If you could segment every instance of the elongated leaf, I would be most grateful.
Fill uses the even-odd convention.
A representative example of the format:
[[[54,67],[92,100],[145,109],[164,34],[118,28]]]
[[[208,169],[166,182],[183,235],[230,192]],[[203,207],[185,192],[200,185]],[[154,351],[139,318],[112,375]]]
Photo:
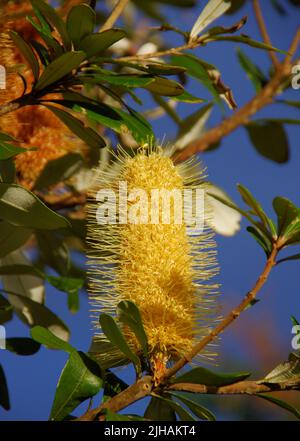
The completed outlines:
[[[63,276],[67,276],[69,272],[70,268],[70,255],[69,250],[63,239],[54,233],[42,232],[37,232],[36,237],[38,242],[39,248],[43,263],[44,263],[53,268],[59,274]]]
[[[197,367],[177,377],[172,381],[175,383],[188,383],[201,384],[209,386],[217,386],[215,387],[223,386],[235,383],[239,381],[245,380],[251,373],[234,373],[226,374],[213,372],[205,368],[201,367]]]
[[[101,55],[105,51],[112,45],[126,36],[125,30],[114,28],[116,29],[111,29],[95,34],[90,35],[85,37],[79,44],[79,48],[86,53],[88,59]]]
[[[57,214],[51,210],[35,195],[21,186],[14,184],[10,184],[0,183],[0,210],[2,219],[7,221],[14,225],[29,228],[44,229],[49,230],[54,229],[65,228],[69,226],[68,221],[62,216]]]
[[[34,52],[31,47],[17,32],[11,30],[10,35],[10,36],[24,57],[26,61],[29,65],[31,69],[35,79],[35,81],[38,81],[39,75],[39,64]]]
[[[155,77],[154,81],[153,81],[149,84],[144,86],[144,88],[155,94],[162,96],[179,96],[183,94],[184,90],[184,89],[178,82],[161,77]]]
[[[138,76],[130,75],[107,75],[98,73],[92,76],[81,76],[81,78],[85,83],[88,79],[96,84],[107,83],[118,86],[123,86],[135,88],[136,87],[144,87],[155,81],[155,78],[147,75]]]
[[[160,400],[161,400],[174,410],[179,417],[181,421],[195,421],[195,419],[192,415],[191,413],[190,413],[178,403],[170,399],[157,395],[154,397]]]
[[[183,150],[187,145],[196,139],[199,138],[204,131],[205,125],[211,114],[212,108],[212,104],[207,104],[206,106],[202,107],[193,113],[183,120],[181,122],[177,136],[177,139],[174,146],[177,151]]]
[[[266,77],[259,67],[254,63],[251,60],[240,48],[238,48],[237,53],[239,62],[242,67],[253,84],[257,93],[258,92],[264,87],[267,82],[267,78]]]
[[[272,396],[264,394],[256,394],[256,396],[264,399],[286,410],[291,413],[299,419],[300,419],[300,414],[299,410],[294,407],[288,403]]]
[[[199,35],[207,26],[226,12],[231,6],[231,2],[226,0],[210,0],[204,8],[197,19],[192,29],[190,34],[190,38],[193,39]]]
[[[84,125],[84,123],[69,113],[63,110],[49,105],[45,106],[52,111],[69,129],[81,139],[87,143],[91,147],[97,149],[105,147],[106,143],[103,138],[99,135],[92,129]]]
[[[2,406],[6,411],[10,410],[10,402],[8,388],[6,380],[6,378],[2,365],[0,365],[0,406]]]
[[[35,189],[38,190],[48,187],[59,182],[63,182],[72,177],[75,173],[79,171],[83,164],[83,158],[81,154],[75,153],[70,153],[54,160],[49,161],[39,176],[35,184]]]
[[[300,254],[297,254],[289,256],[288,257],[277,260],[276,264],[277,264],[288,261],[299,260],[300,258]]]
[[[0,295],[0,325],[5,323],[9,321],[13,318],[13,308],[12,306],[4,296]]]
[[[176,415],[174,409],[166,402],[156,397],[152,397],[150,402],[145,412],[144,417],[151,420],[156,421],[176,421]]]
[[[105,374],[104,395],[104,397],[112,397],[117,395],[128,387],[128,384],[126,383],[109,370],[107,370]]]
[[[30,334],[33,340],[45,346],[50,349],[58,350],[62,350],[68,353],[76,352],[76,349],[71,346],[67,341],[63,340],[57,336],[52,332],[44,327],[40,326],[35,326],[31,328]]]
[[[198,396],[195,394],[184,392],[170,392],[170,394],[178,399],[184,404],[199,418],[203,420],[215,421],[215,417],[212,412],[207,409],[203,407]]]
[[[281,53],[286,54],[286,52],[282,50],[276,48],[272,46],[262,42],[254,40],[247,36],[241,36],[243,35],[239,36],[214,36],[210,38],[209,38],[205,41],[230,41],[232,42],[245,44],[255,48],[264,50],[273,51]]]
[[[200,98],[199,98],[186,91],[184,91],[181,95],[175,96],[172,97],[173,100],[181,102],[194,103],[199,103],[204,102],[207,100]]]
[[[29,338],[25,338],[19,337],[21,338],[7,338],[6,341],[6,349],[11,352],[16,353],[14,354],[25,356],[29,356],[35,354],[40,348],[40,344]]]
[[[92,33],[96,24],[96,14],[94,10],[90,6],[86,4],[81,4],[73,7],[70,11],[67,18],[67,30],[74,45],[75,49],[78,49],[80,41],[84,38]]]
[[[136,354],[134,354],[130,348],[116,322],[113,317],[112,317],[107,314],[101,314],[99,319],[101,327],[103,332],[112,344],[116,346],[122,353],[136,365],[139,366],[140,362]]]
[[[31,150],[37,150],[33,148],[29,149],[25,149],[12,144],[6,142],[0,141],[0,160],[6,160],[15,156],[21,153],[23,153]]]
[[[71,50],[71,41],[64,22],[62,19],[52,6],[48,4],[42,0],[30,0],[35,10],[39,11],[42,16],[57,30],[61,37],[63,43],[66,50]]]
[[[26,243],[32,234],[32,230],[19,227],[17,227],[5,221],[0,221],[0,259],[19,248]]]
[[[71,353],[69,358],[61,374],[58,384],[52,409],[51,411],[50,420],[60,421],[67,417],[77,406],[87,399],[92,397],[98,393],[102,387],[103,381],[101,377],[101,371],[96,362],[83,353],[75,351]]]
[[[45,69],[39,79],[35,87],[35,90],[39,91],[46,88],[51,85],[54,84],[72,72],[73,69],[77,69],[80,65],[86,58],[86,54],[82,51],[72,52],[67,52],[63,54],[50,63]]]
[[[121,301],[117,307],[117,312],[119,321],[125,325],[129,326],[132,331],[133,331],[139,342],[143,351],[144,355],[147,356],[147,347],[148,345],[147,336],[144,329],[140,312],[137,306],[133,302],[129,301]]]
[[[248,133],[250,139],[255,148],[261,155],[278,163],[286,163],[289,159],[289,144],[287,136],[282,123],[265,120],[263,121],[252,122],[245,126]]]
[[[271,242],[269,237],[264,234],[261,230],[255,227],[251,226],[250,226],[246,228],[248,229],[247,230],[254,238],[263,249],[265,252],[268,258],[272,250],[272,242]]]

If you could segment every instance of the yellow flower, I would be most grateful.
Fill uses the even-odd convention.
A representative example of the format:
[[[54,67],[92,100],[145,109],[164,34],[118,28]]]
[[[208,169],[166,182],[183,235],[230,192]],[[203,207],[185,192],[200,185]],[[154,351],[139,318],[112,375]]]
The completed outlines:
[[[165,224],[162,215],[163,204],[159,204],[159,223],[148,222],[136,224],[131,223],[101,224],[97,223],[96,216],[99,205],[96,201],[98,190],[107,188],[116,191],[121,183],[126,182],[128,193],[135,189],[142,189],[150,199],[153,190],[178,190],[182,193],[186,189],[206,188],[203,182],[203,171],[194,160],[175,166],[172,160],[159,147],[148,150],[140,150],[133,156],[128,156],[123,152],[117,156],[116,161],[104,172],[100,172],[91,194],[91,200],[88,210],[88,241],[90,246],[89,279],[89,290],[92,307],[92,313],[97,327],[99,313],[103,312],[114,313],[117,303],[122,300],[131,300],[139,307],[148,339],[150,356],[155,377],[163,375],[167,363],[176,359],[189,351],[198,339],[207,334],[214,323],[216,310],[215,299],[218,289],[217,285],[207,283],[217,272],[215,245],[213,239],[213,234],[205,229],[201,235],[191,234],[186,222],[178,223],[175,219],[175,203],[172,199],[170,222]],[[139,344],[130,330],[124,327],[124,332],[131,346],[136,353],[140,352]],[[102,341],[106,338],[101,334],[97,333],[95,340]],[[132,200],[127,209],[127,215],[133,206]],[[117,356],[112,351],[108,356]]]

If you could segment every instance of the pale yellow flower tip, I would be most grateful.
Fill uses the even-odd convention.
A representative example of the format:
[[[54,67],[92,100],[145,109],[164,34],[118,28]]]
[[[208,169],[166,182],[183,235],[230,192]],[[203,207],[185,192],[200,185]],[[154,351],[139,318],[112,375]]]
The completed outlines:
[[[97,207],[96,196],[99,189],[108,188],[117,190],[120,182],[126,182],[128,193],[135,188],[143,189],[150,198],[151,190],[156,189],[180,190],[201,188],[205,189],[203,178],[203,169],[193,159],[176,167],[170,157],[160,148],[148,148],[144,146],[132,156],[121,151],[105,172],[100,173],[91,195],[91,199],[88,209],[88,242],[90,246],[89,257],[89,292],[95,323],[97,327],[99,313],[106,312],[114,314],[116,306],[120,300],[131,300],[139,307],[148,339],[153,371],[155,376],[161,376],[168,362],[173,361],[190,350],[197,340],[208,333],[216,318],[216,306],[215,299],[219,285],[207,283],[217,272],[215,244],[213,240],[213,234],[205,228],[201,234],[191,234],[185,222],[175,223],[173,215],[169,224],[162,223],[160,206],[159,223],[134,224],[130,223],[106,225],[99,225],[96,220]],[[124,332],[133,350],[140,353],[140,347],[133,334],[125,327]],[[96,336],[96,340],[105,338],[101,334]],[[133,203],[127,207],[128,212]],[[171,213],[174,206],[171,202]]]

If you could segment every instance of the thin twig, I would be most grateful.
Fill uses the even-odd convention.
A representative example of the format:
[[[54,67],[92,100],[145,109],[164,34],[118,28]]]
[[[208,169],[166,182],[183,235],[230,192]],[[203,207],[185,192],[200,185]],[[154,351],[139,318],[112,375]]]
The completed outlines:
[[[236,320],[240,315],[255,299],[258,293],[265,283],[275,263],[279,248],[279,244],[277,242],[273,244],[272,251],[261,274],[252,290],[248,292],[240,304],[227,315],[208,335],[204,337],[193,347],[191,351],[175,363],[171,368],[167,370],[162,380],[162,383],[166,383],[168,379],[174,375],[187,364],[191,362],[194,357],[200,352],[229,326],[232,322]]]
[[[267,28],[265,23],[260,5],[259,0],[253,0],[253,7],[257,23],[264,42],[272,47],[272,43],[268,33]],[[271,60],[275,68],[279,68],[278,67],[280,63],[274,51],[268,51]]]
[[[251,395],[261,393],[265,393],[278,391],[299,390],[300,385],[279,383],[269,384],[263,383],[256,381],[241,381],[230,385],[222,386],[208,386],[200,384],[182,383],[176,383],[169,386],[167,390],[185,391],[200,394],[213,394],[224,395],[247,394]]]
[[[252,100],[228,118],[224,120],[218,125],[204,133],[204,134],[201,138],[190,143],[180,152],[175,153],[174,159],[177,163],[185,160],[198,152],[201,152],[206,150],[212,145],[216,143],[240,126],[248,123],[251,117],[264,107],[272,102],[274,97],[278,92],[282,84],[283,80],[291,74],[292,65],[291,60],[298,47],[300,39],[300,27],[295,35],[285,60],[279,65],[273,77],[268,84],[264,87],[260,93],[255,96]]]
[[[106,30],[111,29],[122,13],[127,5],[129,1],[130,0],[119,0],[104,24],[103,25],[100,30],[101,32]]]

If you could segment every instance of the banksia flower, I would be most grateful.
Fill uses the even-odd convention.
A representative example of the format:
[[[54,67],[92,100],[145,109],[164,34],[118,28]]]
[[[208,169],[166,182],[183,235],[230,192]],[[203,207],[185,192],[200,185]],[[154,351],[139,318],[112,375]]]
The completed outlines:
[[[213,325],[216,318],[216,308],[215,299],[218,289],[217,285],[207,283],[217,272],[213,235],[206,226],[201,234],[196,234],[184,217],[184,222],[178,222],[175,215],[175,199],[170,199],[170,214],[169,223],[164,221],[163,205],[159,202],[154,211],[157,220],[150,219],[150,214],[141,221],[145,200],[139,202],[138,207],[129,194],[136,189],[143,190],[149,199],[153,197],[153,190],[178,191],[182,194],[185,190],[205,189],[203,170],[194,160],[175,166],[171,158],[161,148],[139,149],[132,157],[123,152],[119,153],[115,162],[99,174],[91,192],[91,201],[88,208],[89,278],[89,291],[92,308],[92,315],[97,326],[99,313],[104,312],[114,314],[117,304],[122,300],[131,300],[139,307],[148,339],[150,359],[155,378],[159,379],[163,374],[167,363],[174,361],[189,351],[198,339],[207,334]],[[117,193],[117,223],[99,223],[99,212],[103,207],[101,198],[98,193],[102,188]],[[121,204],[124,195],[120,195],[121,185],[123,190],[126,182],[129,202],[125,211],[125,217],[134,211],[138,212],[140,223],[124,222]],[[123,328],[124,333],[133,350],[138,354],[141,349],[133,334],[129,329]],[[105,336],[97,331],[95,341],[105,341]],[[117,359],[117,352],[110,351],[106,356]],[[205,217],[209,216],[209,209],[201,212]],[[195,208],[195,199],[188,204]],[[205,354],[209,357],[214,354],[210,352]],[[114,203],[112,199],[112,211]]]

